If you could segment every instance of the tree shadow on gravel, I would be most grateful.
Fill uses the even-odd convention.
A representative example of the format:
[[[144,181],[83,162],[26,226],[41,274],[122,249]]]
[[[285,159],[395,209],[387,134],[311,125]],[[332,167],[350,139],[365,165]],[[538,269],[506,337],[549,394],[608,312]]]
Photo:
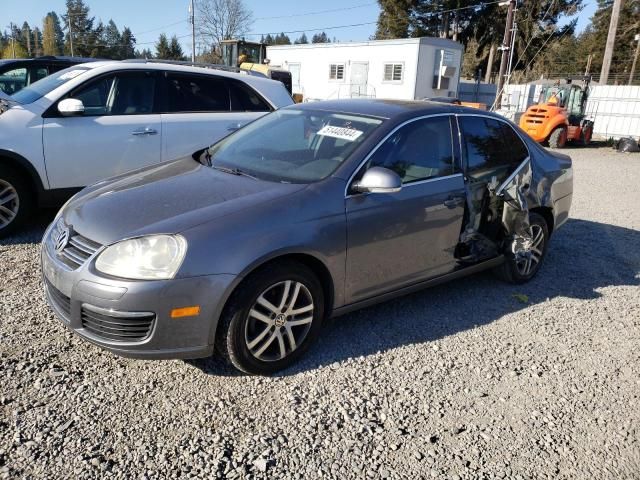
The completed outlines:
[[[318,341],[298,363],[279,375],[287,376],[356,357],[365,356],[407,345],[426,343],[492,322],[508,314],[538,303],[558,297],[581,299],[592,299],[600,296],[599,289],[611,286],[640,286],[640,231],[585,220],[571,219],[553,236],[545,263],[535,279],[524,285],[511,285],[498,280],[489,271],[425,290],[336,318],[327,323]],[[224,376],[237,374],[215,355],[210,358],[190,362],[208,374]],[[516,298],[515,294],[528,296],[528,303],[524,304]]]

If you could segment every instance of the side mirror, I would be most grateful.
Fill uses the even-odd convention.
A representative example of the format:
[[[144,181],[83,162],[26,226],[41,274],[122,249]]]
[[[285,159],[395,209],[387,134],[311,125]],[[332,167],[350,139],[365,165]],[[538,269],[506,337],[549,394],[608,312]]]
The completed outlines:
[[[84,114],[85,108],[83,103],[81,100],[70,98],[62,100],[58,103],[57,107],[59,112],[64,116],[73,116],[80,115]]]
[[[380,167],[372,167],[366,171],[362,178],[359,182],[354,183],[352,188],[356,191],[362,193],[394,193],[400,191],[402,187],[402,181],[398,174],[386,168]]]

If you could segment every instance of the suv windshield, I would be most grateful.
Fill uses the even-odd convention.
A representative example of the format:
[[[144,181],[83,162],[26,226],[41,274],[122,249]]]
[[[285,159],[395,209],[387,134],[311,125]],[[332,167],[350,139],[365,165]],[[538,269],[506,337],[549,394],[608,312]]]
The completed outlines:
[[[87,67],[75,66],[60,71],[34,83],[11,96],[12,99],[22,104],[29,104],[39,99],[60,86],[85,72],[89,70]]]
[[[379,119],[333,112],[309,110],[284,109],[264,116],[209,148],[208,159],[214,167],[219,167],[245,173],[264,180],[294,183],[311,183],[329,176],[383,121]]]

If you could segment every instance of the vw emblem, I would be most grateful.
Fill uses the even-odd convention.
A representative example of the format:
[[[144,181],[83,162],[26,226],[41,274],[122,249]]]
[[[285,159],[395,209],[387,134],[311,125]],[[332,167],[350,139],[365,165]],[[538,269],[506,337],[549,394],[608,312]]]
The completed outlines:
[[[60,225],[58,229],[57,235],[54,239],[54,247],[57,253],[61,253],[67,245],[69,240],[70,235],[70,231],[66,226]]]

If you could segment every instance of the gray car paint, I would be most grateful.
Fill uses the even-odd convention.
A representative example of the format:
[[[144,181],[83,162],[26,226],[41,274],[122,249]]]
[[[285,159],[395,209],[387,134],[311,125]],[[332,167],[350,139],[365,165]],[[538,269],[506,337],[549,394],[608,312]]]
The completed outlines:
[[[156,330],[147,342],[125,346],[95,338],[88,340],[124,355],[154,358],[203,356],[211,353],[219,316],[227,299],[246,275],[265,262],[289,254],[304,255],[318,263],[330,279],[329,307],[335,314],[425,283],[460,275],[461,267],[453,259],[453,250],[460,234],[464,209],[462,204],[448,209],[443,202],[452,196],[464,195],[464,176],[459,174],[406,186],[396,194],[349,194],[348,185],[369,154],[394,128],[412,119],[434,115],[477,115],[476,111],[461,107],[414,102],[362,101],[320,102],[286,108],[313,108],[387,118],[330,177],[309,185],[268,182],[213,170],[188,157],[123,176],[85,189],[65,206],[59,215],[77,232],[105,246],[127,238],[156,233],[181,233],[188,241],[188,252],[175,280],[146,282],[109,278],[94,270],[93,264],[100,251],[77,271],[64,271],[46,240],[42,252],[44,275],[73,302],[70,328],[86,337],[77,317],[81,302],[117,310],[154,311],[157,315]],[[519,131],[530,152],[533,179],[528,208],[550,207],[555,228],[566,220],[571,201],[572,179],[569,157],[550,154]],[[204,306],[201,316],[177,321],[167,315],[172,308],[197,304]],[[110,286],[127,290],[120,299],[112,300],[106,292]],[[78,287],[83,280],[93,285],[87,289]],[[485,266],[495,265],[499,258]]]

